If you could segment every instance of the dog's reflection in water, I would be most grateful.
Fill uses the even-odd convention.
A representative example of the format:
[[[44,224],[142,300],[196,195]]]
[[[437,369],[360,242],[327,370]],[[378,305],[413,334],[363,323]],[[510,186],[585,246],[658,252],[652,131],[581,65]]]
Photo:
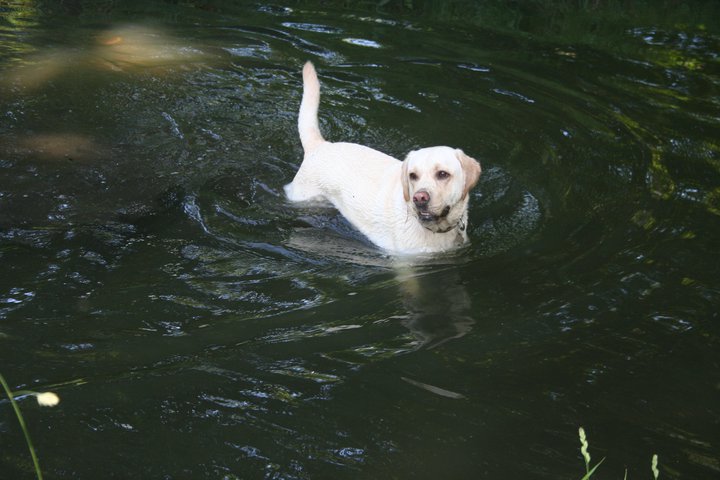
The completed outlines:
[[[451,263],[433,264],[444,260],[440,257],[427,259],[416,265],[407,258],[380,255],[378,249],[351,237],[322,227],[318,224],[311,228],[295,228],[286,244],[290,247],[325,259],[330,258],[357,267],[378,267],[394,271],[396,283],[405,311],[399,315],[405,327],[411,332],[415,349],[432,348],[454,339],[459,338],[471,331],[473,324],[471,298],[461,279],[457,266]],[[337,228],[342,231],[352,230],[348,223],[345,228]],[[340,220],[341,225],[346,223]]]
[[[471,298],[456,269],[451,267],[441,272],[415,273],[411,267],[398,268],[397,278],[404,305],[407,310],[407,317],[402,321],[417,341],[417,348],[433,348],[446,342],[466,335],[475,323],[471,315]]]

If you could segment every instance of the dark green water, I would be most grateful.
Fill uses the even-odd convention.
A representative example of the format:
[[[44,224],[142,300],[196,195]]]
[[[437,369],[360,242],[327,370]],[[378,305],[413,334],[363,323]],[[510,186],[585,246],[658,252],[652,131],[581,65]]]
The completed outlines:
[[[23,2],[2,3],[0,23],[0,371],[16,389],[53,390],[63,398],[58,408],[41,409],[28,396],[19,401],[47,478],[282,479],[580,478],[585,470],[576,429],[586,428],[594,463],[605,457],[597,478],[651,478],[650,457],[659,453],[661,478],[708,479],[720,477],[720,88],[719,39],[711,34],[640,26],[626,30],[613,48],[599,48],[412,18],[258,5],[216,12],[165,5],[163,15],[46,16]],[[401,158],[413,148],[446,143],[480,159],[485,170],[471,200],[470,248],[399,270],[331,210],[294,208],[284,200],[281,187],[292,179],[302,155],[295,125],[301,90],[299,70],[308,58],[316,63],[323,83],[322,126],[327,138],[366,144]],[[8,401],[0,399],[0,479],[33,478],[27,447]]]

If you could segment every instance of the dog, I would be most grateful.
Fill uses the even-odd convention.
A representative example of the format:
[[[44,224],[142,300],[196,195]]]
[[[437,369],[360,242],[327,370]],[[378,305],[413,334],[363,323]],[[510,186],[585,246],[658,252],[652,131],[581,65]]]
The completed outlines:
[[[307,62],[303,69],[303,94],[299,111],[298,130],[304,153],[303,161],[293,180],[283,188],[290,202],[329,201],[347,220],[373,243],[392,255],[408,255],[443,252],[457,248],[468,242],[467,227],[469,191],[477,184],[481,173],[481,165],[461,150],[445,146],[428,147],[410,152],[404,162],[360,144],[326,141],[322,136],[318,121],[318,111],[320,100],[320,84],[313,63]]]

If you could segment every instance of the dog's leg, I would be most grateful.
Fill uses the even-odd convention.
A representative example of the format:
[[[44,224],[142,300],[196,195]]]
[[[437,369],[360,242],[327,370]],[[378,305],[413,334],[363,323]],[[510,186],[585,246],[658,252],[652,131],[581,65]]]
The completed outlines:
[[[287,197],[291,202],[296,202],[319,201],[324,200],[324,195],[310,182],[304,182],[302,172],[302,167],[292,182],[284,186],[284,190]]]

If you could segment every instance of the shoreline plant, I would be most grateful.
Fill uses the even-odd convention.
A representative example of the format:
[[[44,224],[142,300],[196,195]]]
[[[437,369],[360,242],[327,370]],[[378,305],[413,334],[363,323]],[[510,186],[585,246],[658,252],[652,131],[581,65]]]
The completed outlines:
[[[15,397],[18,396],[34,396],[41,407],[51,407],[57,405],[61,399],[53,392],[39,392],[28,390],[23,390],[13,393],[3,375],[0,373],[0,383],[11,405],[18,420],[31,456],[35,472],[38,480],[42,480],[43,478],[39,463],[39,460],[23,416]]]
[[[581,445],[581,454],[584,460],[586,473],[580,480],[589,480],[596,470],[605,459],[606,458],[601,459],[596,465],[591,468],[590,466],[591,462],[591,457],[588,450],[589,446],[584,428],[579,426],[578,432]],[[651,462],[651,472],[652,470],[654,480],[658,480],[659,476],[658,461],[658,454],[653,454]],[[624,476],[624,480],[627,480],[627,469]]]

